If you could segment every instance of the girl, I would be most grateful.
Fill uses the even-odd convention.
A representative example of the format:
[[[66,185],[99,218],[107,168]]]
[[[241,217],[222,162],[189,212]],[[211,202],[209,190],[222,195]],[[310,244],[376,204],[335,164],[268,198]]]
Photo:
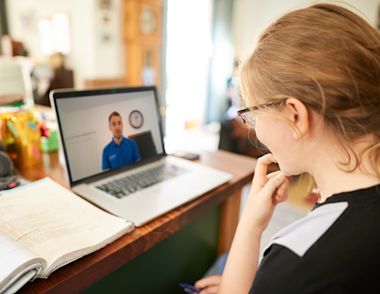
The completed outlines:
[[[330,4],[319,4],[288,13],[270,25],[259,37],[253,51],[242,60],[239,71],[244,107],[237,111],[249,129],[254,129],[259,140],[273,153],[262,157],[258,161],[249,198],[239,224],[222,277],[214,276],[200,280],[194,285],[203,289],[201,293],[380,293],[379,269],[380,265],[380,50],[380,33],[356,14],[342,7]],[[306,217],[285,228],[274,236],[259,262],[259,246],[262,233],[267,226],[276,205],[286,200],[288,187],[286,176],[297,175],[308,171],[314,178],[320,193],[320,200]],[[267,166],[274,161],[280,165],[281,173],[266,176]]]

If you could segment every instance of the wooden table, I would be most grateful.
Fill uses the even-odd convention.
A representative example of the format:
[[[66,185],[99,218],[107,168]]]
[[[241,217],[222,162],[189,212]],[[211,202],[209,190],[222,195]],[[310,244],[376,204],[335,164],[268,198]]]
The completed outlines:
[[[229,250],[238,221],[239,214],[241,190],[243,186],[251,182],[256,163],[256,159],[251,158],[219,150],[213,153],[205,152],[201,154],[199,162],[204,165],[216,168],[234,174],[231,181],[176,209],[142,227],[137,228],[104,248],[80,259],[57,270],[47,280],[39,279],[27,284],[17,293],[77,293],[83,290],[143,253],[217,205],[222,204],[218,248],[218,252],[221,253]],[[52,153],[44,155],[44,163],[38,166],[18,171],[26,178],[33,181],[48,176],[68,188],[68,183],[66,173],[63,167],[59,162],[59,153]]]

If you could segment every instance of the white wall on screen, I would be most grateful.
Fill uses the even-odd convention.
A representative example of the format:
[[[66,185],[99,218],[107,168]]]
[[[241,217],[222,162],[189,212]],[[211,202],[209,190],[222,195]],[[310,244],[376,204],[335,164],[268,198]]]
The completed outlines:
[[[95,132],[92,133],[83,135],[72,138],[65,140],[68,157],[69,164],[73,181],[88,177],[98,172],[100,168],[97,158],[98,154],[97,137]]]

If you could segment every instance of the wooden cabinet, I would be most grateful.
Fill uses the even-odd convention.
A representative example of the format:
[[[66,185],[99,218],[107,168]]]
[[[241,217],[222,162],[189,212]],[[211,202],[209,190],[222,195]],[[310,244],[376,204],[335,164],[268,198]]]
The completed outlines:
[[[162,48],[163,12],[164,0],[124,0],[124,38],[126,42],[126,61],[127,75],[126,77],[128,85],[143,85],[142,72],[144,71],[153,81],[154,85],[159,86],[161,79],[161,73],[162,65],[161,60]]]

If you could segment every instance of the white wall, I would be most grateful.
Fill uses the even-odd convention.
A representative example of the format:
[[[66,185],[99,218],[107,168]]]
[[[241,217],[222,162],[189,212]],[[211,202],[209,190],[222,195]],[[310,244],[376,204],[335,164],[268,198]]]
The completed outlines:
[[[96,174],[101,172],[103,148],[112,141],[112,134],[109,128],[108,118],[113,111],[117,111],[121,115],[123,123],[123,135],[125,137],[151,130],[158,155],[163,152],[160,133],[157,121],[158,121],[157,113],[153,94],[146,92],[140,92],[131,94],[119,94],[105,95],[94,97],[75,98],[76,102],[72,103],[73,99],[59,99],[57,103],[58,104],[59,116],[64,138],[67,139],[92,133],[96,133],[97,145],[97,155],[93,160],[99,162],[99,171],[94,170],[92,174]],[[144,118],[143,126],[138,129],[133,128],[129,123],[129,115],[133,110],[137,110],[141,112]],[[81,162],[73,162],[68,154],[68,158],[71,168],[81,164]]]
[[[119,78],[125,76],[126,72],[126,64],[125,60],[126,52],[126,48],[123,37],[123,18],[124,14],[122,0],[113,0],[113,5],[112,9],[108,14],[111,20],[107,26],[101,24],[100,19],[106,12],[101,12],[95,4],[99,1],[92,1],[93,5],[95,5],[95,24],[94,28],[96,41],[94,46],[95,50],[95,71],[91,77],[94,78]],[[111,40],[110,44],[101,44],[100,37],[102,32],[107,32],[111,34]]]
[[[39,39],[37,27],[37,23],[40,18],[50,16],[54,13],[65,13],[69,14],[72,51],[67,57],[66,64],[68,68],[74,70],[75,86],[82,89],[84,79],[121,77],[125,75],[124,49],[121,27],[122,17],[121,0],[113,0],[113,7],[109,14],[111,21],[108,28],[101,27],[99,20],[101,12],[97,6],[98,1],[90,0],[8,0],[6,3],[10,34],[13,39],[23,42],[27,50],[36,61],[47,59],[42,54],[39,47]],[[105,30],[112,32],[113,40],[108,44],[102,44],[100,40],[100,33]],[[29,14],[33,16],[31,29],[25,29],[21,20],[23,14]]]
[[[263,29],[278,17],[290,10],[307,5],[310,5],[318,1],[292,0],[234,0],[234,7],[233,29],[234,33],[235,55],[238,59],[244,52],[250,48],[254,40]],[[378,9],[379,9],[380,0],[346,0],[345,2],[353,6],[364,14],[367,19],[372,25],[376,25]],[[331,2],[339,5],[339,1],[332,1],[326,0],[322,2]]]

